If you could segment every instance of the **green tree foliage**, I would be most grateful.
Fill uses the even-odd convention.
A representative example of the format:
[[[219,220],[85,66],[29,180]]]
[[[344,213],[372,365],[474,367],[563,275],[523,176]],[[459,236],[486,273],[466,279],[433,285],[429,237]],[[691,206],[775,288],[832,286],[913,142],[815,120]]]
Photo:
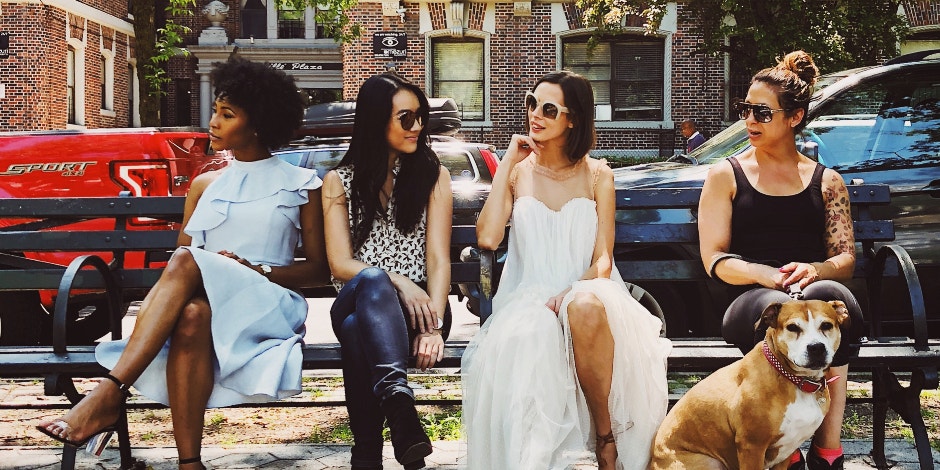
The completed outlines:
[[[823,73],[866,65],[874,65],[898,53],[897,43],[908,34],[907,20],[897,14],[901,0],[687,0],[683,2],[681,22],[693,22],[703,39],[696,53],[715,55],[733,53],[747,69],[756,70],[773,64],[780,57],[791,51],[801,49],[811,53]],[[577,5],[582,9],[584,25],[597,27],[600,35],[620,30],[622,18],[627,15],[637,15],[643,18],[648,32],[658,29],[668,4],[667,0],[577,0]],[[726,43],[727,37],[741,37],[733,51]]]

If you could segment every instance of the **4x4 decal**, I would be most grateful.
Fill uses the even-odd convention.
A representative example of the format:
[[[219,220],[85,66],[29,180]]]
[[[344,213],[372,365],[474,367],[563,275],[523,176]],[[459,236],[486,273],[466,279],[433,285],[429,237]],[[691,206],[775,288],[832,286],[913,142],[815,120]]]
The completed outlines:
[[[85,161],[83,162],[64,162],[42,163],[33,163],[11,164],[5,171],[0,172],[0,176],[7,176],[24,175],[35,171],[48,172],[60,172],[63,177],[73,177],[84,176],[85,168],[98,162],[92,161]]]

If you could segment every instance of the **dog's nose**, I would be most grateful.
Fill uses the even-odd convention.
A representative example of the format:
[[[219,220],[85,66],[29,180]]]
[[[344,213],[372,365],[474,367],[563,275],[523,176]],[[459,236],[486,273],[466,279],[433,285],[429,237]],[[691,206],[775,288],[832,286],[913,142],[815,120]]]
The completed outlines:
[[[812,356],[816,356],[822,354],[826,354],[826,347],[824,343],[818,342],[808,344],[807,348],[807,352]]]
[[[820,341],[807,345],[806,350],[808,366],[812,368],[820,367],[824,366],[827,358],[828,352],[826,345]]]

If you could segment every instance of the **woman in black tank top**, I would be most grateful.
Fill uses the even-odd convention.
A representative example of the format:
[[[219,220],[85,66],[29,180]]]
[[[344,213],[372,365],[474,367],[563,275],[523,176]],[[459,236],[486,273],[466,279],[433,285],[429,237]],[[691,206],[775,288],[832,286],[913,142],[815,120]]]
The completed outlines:
[[[726,312],[722,328],[725,339],[747,353],[765,337],[766,325],[754,326],[765,308],[774,303],[791,300],[787,293],[793,285],[801,288],[805,299],[842,300],[851,316],[842,326],[842,342],[825,377],[841,377],[830,384],[830,410],[813,438],[813,446],[805,462],[798,448],[791,458],[790,470],[842,469],[840,434],[845,404],[847,364],[855,352],[863,323],[859,306],[849,290],[839,282],[852,278],[855,261],[855,248],[848,193],[841,176],[798,152],[794,137],[804,126],[817,70],[808,54],[798,51],[789,54],[775,67],[762,70],[754,76],[745,101],[734,106],[740,118],[746,121],[751,148],[711,169],[704,185],[699,207],[699,227],[701,256],[706,269],[713,278],[730,285],[737,296]]]

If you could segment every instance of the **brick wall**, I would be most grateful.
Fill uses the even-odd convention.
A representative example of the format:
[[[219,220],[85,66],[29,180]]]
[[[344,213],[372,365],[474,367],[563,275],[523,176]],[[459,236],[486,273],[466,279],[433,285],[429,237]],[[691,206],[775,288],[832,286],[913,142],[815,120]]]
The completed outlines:
[[[924,26],[936,26],[940,25],[940,1],[936,0],[904,0],[902,3],[908,20],[913,27]]]
[[[679,3],[677,32],[673,35],[672,54],[672,114],[675,125],[675,135],[674,148],[685,149],[685,139],[678,130],[682,120],[691,119],[696,122],[701,133],[707,137],[713,136],[725,127],[723,123],[725,96],[725,77],[723,57],[712,57],[694,52],[702,40],[701,35],[695,32],[697,25],[688,19],[689,14],[685,3]]]
[[[5,84],[6,97],[0,101],[0,131],[64,129],[67,123],[66,58],[68,45],[66,39],[66,21],[70,36],[86,40],[84,51],[85,69],[77,72],[84,74],[84,123],[87,128],[112,127],[125,127],[128,122],[128,73],[127,60],[129,36],[46,4],[4,4],[0,18],[3,30],[10,33],[11,57],[0,60],[0,82]],[[100,51],[102,44],[109,50],[114,46],[114,63],[113,116],[101,116],[101,86],[102,72]],[[112,6],[109,10],[126,17],[126,2],[100,1],[98,7]]]

